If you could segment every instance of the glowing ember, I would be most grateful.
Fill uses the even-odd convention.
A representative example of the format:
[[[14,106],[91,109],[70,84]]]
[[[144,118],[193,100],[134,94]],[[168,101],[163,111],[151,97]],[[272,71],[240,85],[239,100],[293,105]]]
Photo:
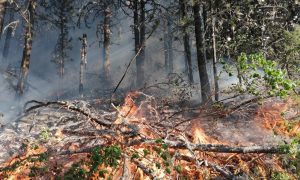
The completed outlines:
[[[266,102],[263,106],[258,109],[257,114],[256,120],[263,123],[261,123],[263,127],[267,129],[276,131],[276,133],[282,134],[286,134],[287,132],[287,130],[285,126],[285,121],[283,117],[282,118],[282,113],[283,113],[288,110],[290,104],[286,103],[271,102],[273,101],[269,102]]]

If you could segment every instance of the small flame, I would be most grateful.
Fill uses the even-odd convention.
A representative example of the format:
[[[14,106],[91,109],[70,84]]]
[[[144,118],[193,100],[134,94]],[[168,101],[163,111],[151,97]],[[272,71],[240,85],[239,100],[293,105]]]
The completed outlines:
[[[193,139],[193,143],[216,143],[216,140],[206,135],[206,134],[201,125],[199,120],[197,118],[197,120],[192,122],[191,126],[191,130]]]

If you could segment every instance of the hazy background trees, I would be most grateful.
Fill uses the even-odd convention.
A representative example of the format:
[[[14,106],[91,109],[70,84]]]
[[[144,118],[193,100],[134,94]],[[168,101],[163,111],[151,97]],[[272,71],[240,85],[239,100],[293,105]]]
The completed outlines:
[[[98,92],[105,87],[112,88],[118,83],[131,59],[136,55],[133,61],[134,66],[130,66],[121,88],[143,87],[167,78],[169,74],[178,74],[189,83],[190,88],[196,86],[203,102],[207,101],[218,100],[222,88],[218,83],[220,78],[221,64],[226,61],[234,64],[241,84],[243,80],[239,74],[240,68],[237,60],[240,53],[253,53],[262,52],[266,58],[277,62],[288,71],[290,76],[296,76],[299,65],[299,24],[299,2],[290,0],[278,3],[271,1],[206,1],[172,0],[168,1],[154,0],[122,0],[108,1],[104,0],[92,1],[75,1],[65,0],[61,1],[35,0],[21,1],[0,2],[0,25],[3,24],[4,36],[1,41],[3,54],[2,62],[6,59],[16,67],[21,67],[16,73],[19,78],[18,83],[13,82],[21,95],[26,89],[26,83],[29,72],[34,74],[29,79],[29,93],[35,86],[52,91],[59,91],[53,86],[65,86],[67,90],[60,90],[62,95],[71,92],[75,84],[78,88],[81,55],[80,50],[82,45],[80,41],[73,41],[86,33],[90,40],[87,46],[88,62],[86,72],[87,82],[85,90],[98,89],[92,92]],[[54,75],[56,67],[48,63],[52,59],[59,67],[59,76],[64,78],[59,85]],[[8,51],[12,41],[13,51]],[[6,26],[13,22],[21,22],[11,24],[16,26]],[[35,90],[41,93],[46,90]],[[28,69],[31,63],[33,68]],[[42,84],[47,84],[46,88]],[[6,66],[3,62],[2,67]],[[34,85],[30,87],[30,83]]]

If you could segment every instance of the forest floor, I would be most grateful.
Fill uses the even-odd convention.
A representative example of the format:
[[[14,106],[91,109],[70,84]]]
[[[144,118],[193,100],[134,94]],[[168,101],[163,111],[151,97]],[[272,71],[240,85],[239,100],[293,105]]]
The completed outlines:
[[[99,178],[108,179],[209,179],[217,178],[226,179],[268,179],[280,176],[288,176],[292,179],[297,179],[284,161],[284,153],[280,146],[290,142],[292,137],[300,133],[299,110],[299,103],[294,99],[281,100],[272,98],[261,101],[245,101],[238,104],[228,103],[224,104],[220,103],[215,104],[211,107],[205,104],[200,107],[179,106],[174,102],[170,103],[158,98],[136,91],[128,94],[120,106],[112,106],[109,99],[80,100],[44,102],[32,101],[27,103],[24,108],[24,114],[13,124],[1,125],[0,136],[0,179],[29,179],[33,178],[50,179],[95,179]]]

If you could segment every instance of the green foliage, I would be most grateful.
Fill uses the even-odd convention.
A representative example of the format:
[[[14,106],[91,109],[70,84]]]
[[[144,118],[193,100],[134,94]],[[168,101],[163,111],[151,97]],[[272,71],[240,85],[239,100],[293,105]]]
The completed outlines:
[[[173,168],[179,173],[183,172],[182,171],[182,167],[179,165],[178,165]]]
[[[47,153],[43,153],[39,155],[37,156],[39,157],[35,158],[31,156],[28,157],[28,161],[33,162],[44,162],[48,160],[48,154]]]
[[[100,177],[104,177],[106,173],[107,175],[108,171],[103,169],[100,169],[102,170],[98,170],[100,171],[98,172]]]
[[[300,76],[299,75],[300,55],[300,25],[295,25],[294,30],[292,31],[285,31],[283,35],[284,39],[282,44],[283,48],[282,52],[279,54],[280,62],[284,68],[285,67],[287,69],[290,75],[294,76],[295,79]]]
[[[297,135],[299,136],[294,137],[290,143],[289,144],[285,144],[280,147],[282,151],[283,152],[287,154],[285,155],[283,155],[282,158],[282,163],[286,166],[289,171],[293,172],[294,176],[298,178],[299,180],[300,176],[300,134]],[[276,173],[273,178],[273,173],[271,178],[276,179],[275,177],[277,177],[277,179],[280,177],[284,177],[283,174],[279,173]]]
[[[98,147],[96,148],[92,151],[91,162],[91,168],[90,173],[94,173],[100,165],[105,164],[103,165],[115,168],[120,164],[118,162],[121,158],[121,151],[120,147],[113,145],[111,146],[110,146],[103,148]],[[138,158],[138,156],[135,156],[135,158]]]
[[[72,165],[68,172],[64,175],[64,179],[85,179],[92,176],[94,173],[98,173],[99,177],[103,177],[109,172],[105,169],[101,169],[99,170],[100,165],[104,165],[107,167],[111,167],[115,169],[116,169],[119,164],[119,162],[118,162],[121,158],[122,152],[121,154],[121,149],[119,146],[113,145],[112,146],[104,147],[97,147],[93,149],[91,153],[90,162],[80,163],[76,163]],[[84,170],[81,166],[81,164],[86,164],[89,168],[89,170]],[[133,157],[136,158],[137,156]]]
[[[136,159],[140,158],[139,154],[136,152],[135,151],[132,155],[131,159]]]
[[[153,147],[154,152],[155,151],[158,161],[155,162],[155,167],[158,169],[164,169],[164,170],[166,174],[170,174],[173,172],[175,172],[179,174],[180,175],[182,171],[182,167],[179,165],[175,165],[173,161],[173,158],[169,150],[169,148],[167,144],[161,139],[158,139],[154,142],[156,142],[157,146]]]
[[[291,178],[287,173],[281,172],[273,172],[271,176],[271,179],[274,180],[291,180]]]
[[[149,150],[145,149],[143,150],[144,156],[145,157],[150,154]]]
[[[43,176],[48,170],[48,168],[46,167],[42,167],[32,166],[34,167],[30,167],[30,170],[29,177]]]
[[[259,53],[255,54],[248,55],[244,53],[241,53],[237,60],[237,66],[240,78],[242,79],[242,84],[238,85],[240,92],[246,92],[258,96],[263,96],[267,94],[271,96],[286,97],[292,89],[296,87],[296,83],[288,78],[286,70],[280,69],[278,63],[265,59],[263,55]]]
[[[87,177],[87,172],[83,169],[80,167],[80,163],[74,163],[70,169],[64,174],[64,180],[77,180],[86,179]]]
[[[50,131],[51,130],[49,130],[45,128],[43,128],[40,133],[39,135],[39,139],[43,142],[48,142],[50,138],[51,134],[52,135]]]
[[[104,163],[107,167],[108,166],[115,168],[117,167],[119,163],[118,162],[121,158],[121,151],[120,147],[116,146],[110,146],[105,148],[104,149],[104,156],[103,154]]]

